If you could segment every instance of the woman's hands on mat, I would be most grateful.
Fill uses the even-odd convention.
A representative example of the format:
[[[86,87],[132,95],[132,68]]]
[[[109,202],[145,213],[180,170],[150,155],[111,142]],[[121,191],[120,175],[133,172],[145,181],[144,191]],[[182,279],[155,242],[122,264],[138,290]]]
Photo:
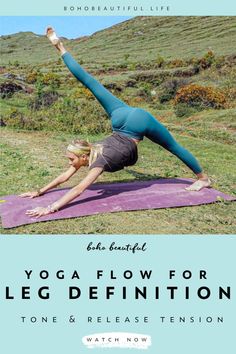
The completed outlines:
[[[70,166],[68,170],[64,172],[57,177],[51,182],[44,187],[35,191],[29,191],[21,194],[18,196],[25,198],[25,197],[32,198],[38,197],[42,195],[49,190],[56,187],[61,184],[69,180],[70,177],[74,175],[77,170],[77,169],[72,166]]]
[[[32,192],[28,191],[30,192],[26,192],[19,195],[19,196],[24,198],[27,197],[33,199],[31,198],[39,197],[40,195],[40,191],[30,191]]]
[[[34,217],[38,218],[45,215],[56,212],[57,211],[64,206],[73,200],[81,194],[94,182],[95,182],[99,175],[103,172],[103,168],[100,167],[96,167],[91,169],[85,178],[76,186],[70,190],[63,196],[57,201],[45,208],[46,207],[37,207],[31,210],[26,210],[26,215],[29,215],[30,217]]]
[[[37,207],[31,210],[27,210],[26,213],[26,215],[30,215],[28,216],[39,218],[39,217],[47,215],[53,212],[50,207],[50,206],[48,207]]]

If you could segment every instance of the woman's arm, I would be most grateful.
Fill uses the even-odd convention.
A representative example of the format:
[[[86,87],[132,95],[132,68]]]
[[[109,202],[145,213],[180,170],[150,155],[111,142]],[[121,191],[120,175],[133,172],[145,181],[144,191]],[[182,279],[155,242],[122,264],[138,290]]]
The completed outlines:
[[[32,198],[37,197],[43,194],[47,191],[51,189],[56,187],[62,183],[66,182],[70,177],[74,175],[74,174],[77,170],[75,167],[71,166],[70,167],[67,171],[66,171],[57,177],[51,182],[44,187],[36,191],[28,192],[20,194],[20,197],[27,197]]]
[[[94,167],[96,168],[91,169],[86,177],[76,186],[69,191],[61,198],[57,201],[55,202],[51,205],[45,208],[43,207],[38,207],[32,210],[28,210],[27,209],[26,214],[30,216],[38,217],[49,214],[58,210],[67,204],[80,195],[94,182],[95,182],[99,175],[103,172],[103,168],[99,167]]]

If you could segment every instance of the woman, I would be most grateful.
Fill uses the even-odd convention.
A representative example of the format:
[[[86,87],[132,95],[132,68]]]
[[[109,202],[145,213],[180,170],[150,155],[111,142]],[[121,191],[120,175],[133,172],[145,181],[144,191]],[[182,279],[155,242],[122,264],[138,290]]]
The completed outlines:
[[[192,191],[198,191],[205,187],[209,187],[211,183],[207,175],[203,173],[202,169],[194,156],[187,150],[178,144],[166,128],[149,113],[142,109],[131,107],[126,104],[114,96],[82,68],[65,49],[61,41],[50,26],[47,30],[47,37],[60,53],[64,62],[73,75],[86,87],[90,90],[104,108],[111,120],[113,134],[101,142],[100,144],[92,145],[84,141],[79,140],[70,144],[67,149],[67,156],[70,161],[70,168],[46,186],[37,191],[21,194],[21,197],[28,197],[33,198],[38,196],[66,181],[82,166],[89,166],[89,172],[84,179],[61,198],[46,208],[40,207],[25,212],[30,216],[39,217],[50,213],[55,212],[77,197],[88,187],[94,182],[103,171],[114,172],[122,169],[126,166],[134,165],[138,159],[137,146],[144,136],[161,146],[175,155],[187,165],[197,176],[197,180],[191,186],[185,189]]]

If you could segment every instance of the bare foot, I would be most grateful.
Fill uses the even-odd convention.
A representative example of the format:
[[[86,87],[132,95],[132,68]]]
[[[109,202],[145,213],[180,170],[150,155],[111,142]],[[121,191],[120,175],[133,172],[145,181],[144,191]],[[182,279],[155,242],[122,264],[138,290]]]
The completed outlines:
[[[196,181],[191,185],[190,186],[185,188],[187,191],[200,191],[201,189],[209,187],[211,184],[211,182],[209,178],[207,177],[205,178],[201,178]]]
[[[55,31],[52,27],[48,27],[46,30],[46,35],[50,41],[56,48],[61,54],[62,55],[66,53],[66,49],[65,49],[63,44],[59,37],[57,36]]]
[[[48,38],[51,42],[53,45],[57,45],[60,41],[60,40],[56,34],[55,30],[51,27],[47,27],[46,32],[46,34]]]

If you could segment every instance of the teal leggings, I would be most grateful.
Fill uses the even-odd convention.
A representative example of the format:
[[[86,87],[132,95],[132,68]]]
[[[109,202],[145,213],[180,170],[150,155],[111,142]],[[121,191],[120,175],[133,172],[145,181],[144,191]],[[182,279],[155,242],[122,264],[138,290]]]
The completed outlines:
[[[116,97],[110,92],[100,83],[83,69],[67,51],[62,57],[66,65],[71,72],[84,86],[90,90],[104,108],[111,120],[112,127],[113,131],[117,132],[134,139],[141,140],[145,137],[158,144],[178,157],[182,161],[196,174],[201,173],[202,169],[194,156],[187,150],[179,144],[176,141],[167,129],[155,118],[149,113],[143,109],[131,107]]]

